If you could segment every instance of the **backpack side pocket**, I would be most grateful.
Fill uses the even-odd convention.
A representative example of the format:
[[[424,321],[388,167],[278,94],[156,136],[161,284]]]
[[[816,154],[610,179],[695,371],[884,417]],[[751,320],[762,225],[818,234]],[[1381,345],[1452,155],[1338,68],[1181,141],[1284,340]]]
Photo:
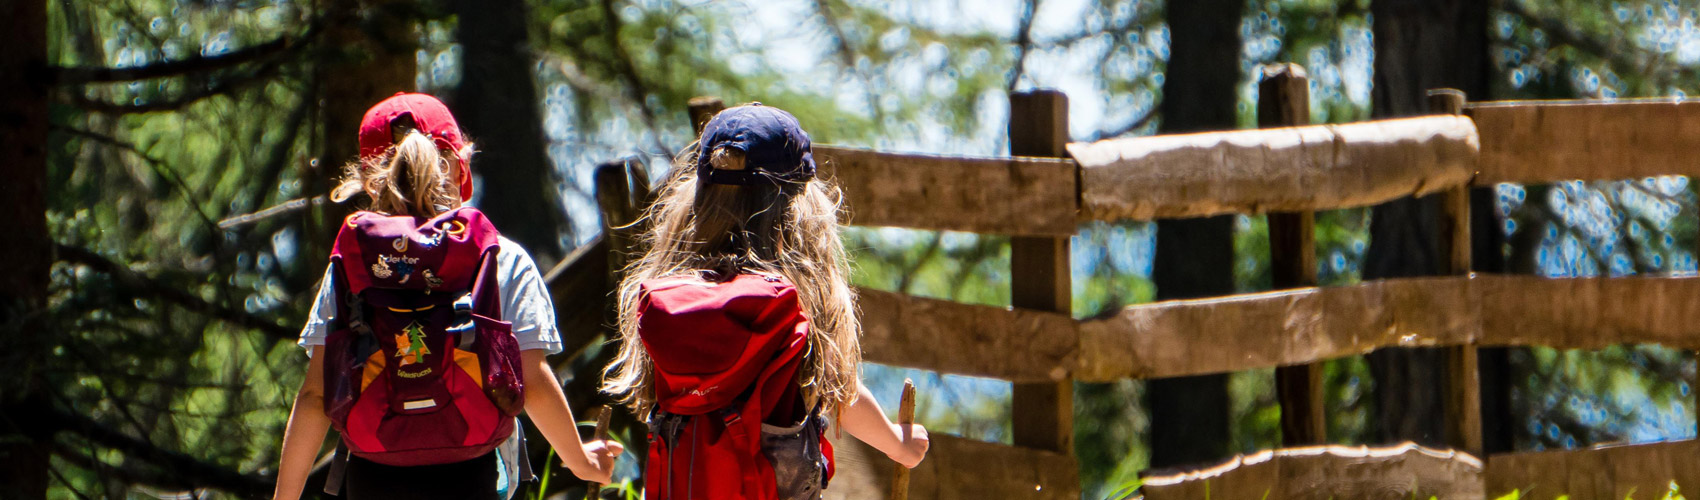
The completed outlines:
[[[820,440],[824,419],[817,414],[810,414],[794,426],[784,427],[762,423],[761,451],[773,466],[779,498],[789,500],[813,500],[821,497],[826,477],[826,466]]]

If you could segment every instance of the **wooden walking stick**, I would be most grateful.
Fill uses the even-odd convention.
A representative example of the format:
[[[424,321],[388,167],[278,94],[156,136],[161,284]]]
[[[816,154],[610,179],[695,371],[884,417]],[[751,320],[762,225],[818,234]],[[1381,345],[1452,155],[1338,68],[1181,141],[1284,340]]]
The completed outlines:
[[[911,425],[914,421],[915,399],[915,388],[911,380],[906,378],[900,401],[898,420],[901,427],[901,437],[903,442],[908,442],[912,437]],[[895,471],[892,478],[889,500],[907,500],[907,496],[910,477],[910,469],[899,463],[895,465]]]
[[[599,441],[607,439],[608,429],[611,416],[613,411],[610,406],[604,405],[598,418],[594,435],[594,439]],[[591,483],[587,493],[587,500],[594,500],[600,498],[600,490],[604,485],[600,483]]]

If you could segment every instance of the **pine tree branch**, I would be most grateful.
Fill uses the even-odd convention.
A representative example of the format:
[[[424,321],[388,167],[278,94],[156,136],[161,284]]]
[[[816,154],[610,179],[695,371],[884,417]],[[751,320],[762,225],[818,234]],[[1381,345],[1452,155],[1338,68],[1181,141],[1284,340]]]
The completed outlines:
[[[1091,137],[1086,142],[1116,138],[1127,134],[1144,127],[1157,117],[1157,108],[1153,107],[1152,109],[1147,111],[1144,116],[1123,126],[1111,129],[1102,129],[1098,131]]]
[[[218,227],[204,211],[196,192],[188,186],[184,178],[171,164],[150,155],[139,147],[117,138],[105,134],[54,124],[50,124],[50,131],[62,132],[107,145],[132,154],[141,159],[161,177],[173,185],[182,195],[185,201],[209,231],[216,234]]]
[[[148,100],[141,103],[121,103],[87,98],[80,92],[65,92],[67,104],[92,112],[114,115],[135,114],[164,111],[177,111],[210,97],[230,94],[266,81],[277,72],[278,64],[264,66],[249,74],[236,76],[209,83],[202,82],[174,97]]]
[[[1038,0],[1027,0],[1022,5],[1018,20],[1018,27],[1015,38],[1014,65],[1006,84],[1006,92],[1014,92],[1026,70],[1025,59],[1032,49],[1034,44],[1031,34],[1032,24],[1038,8]]]
[[[852,45],[835,12],[825,0],[814,0],[816,10],[835,42],[835,51],[838,55],[844,71],[853,74],[862,81],[862,88],[870,116],[877,125],[885,122],[886,115],[874,90],[873,77],[856,65],[859,55]]]
[[[620,42],[619,35],[623,24],[614,5],[615,0],[601,0],[600,4],[606,25],[606,39],[616,59],[614,65],[620,77],[626,84],[626,97],[638,108],[641,119],[654,136],[654,144],[661,154],[670,156],[676,152],[664,143],[656,111],[649,106],[647,97],[650,93],[646,83],[642,79],[632,57]]]
[[[189,292],[162,283],[155,279],[136,272],[123,265],[108,259],[88,249],[58,243],[56,247],[57,260],[81,265],[108,275],[119,285],[139,298],[154,298],[175,304],[192,312],[200,313],[240,327],[258,330],[277,340],[296,339],[298,332],[288,327],[277,324],[274,320],[226,306],[207,301]]]
[[[203,461],[190,455],[167,449],[108,427],[88,417],[50,408],[42,410],[50,415],[58,430],[75,434],[94,444],[117,451],[134,460],[126,460],[126,465],[121,467],[112,465],[63,446],[55,446],[54,454],[85,468],[95,469],[114,474],[127,482],[167,488],[190,488],[205,487],[230,492],[242,497],[260,498],[273,488],[273,479],[261,475],[244,473],[219,465]],[[147,468],[132,466],[131,462],[151,465]]]
[[[261,222],[268,219],[301,211],[314,206],[322,205],[328,201],[327,197],[320,195],[320,196],[297,198],[255,212],[234,216],[218,221],[217,227],[224,230]]]
[[[1560,44],[1571,46],[1581,51],[1603,59],[1615,70],[1626,74],[1633,73],[1637,74],[1654,75],[1654,68],[1668,60],[1668,56],[1637,47],[1621,38],[1606,41],[1584,31],[1561,17],[1541,15],[1517,0],[1509,0],[1502,3],[1502,8],[1508,13],[1523,18],[1544,32],[1552,40]]]
[[[1502,2],[1502,7],[1506,12],[1526,19],[1548,34],[1553,40],[1605,58],[1614,58],[1618,56],[1621,44],[1609,44],[1587,34],[1561,18],[1539,15],[1516,0]]]
[[[141,66],[124,68],[89,66],[52,68],[52,82],[61,85],[72,85],[119,82],[181,76],[186,74],[211,72],[234,67],[253,62],[270,60],[297,51],[315,38],[319,31],[318,23],[314,22],[304,33],[285,35],[271,41],[218,55],[158,62]]]

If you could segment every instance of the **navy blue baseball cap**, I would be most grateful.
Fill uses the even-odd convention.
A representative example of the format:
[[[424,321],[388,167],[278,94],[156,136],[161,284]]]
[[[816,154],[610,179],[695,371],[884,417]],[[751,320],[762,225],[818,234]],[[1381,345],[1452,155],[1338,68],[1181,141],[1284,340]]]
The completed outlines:
[[[812,158],[810,139],[794,116],[782,110],[758,102],[727,109],[717,114],[704,128],[699,143],[695,166],[700,179],[713,184],[749,185],[780,180],[796,182],[806,181],[815,175],[816,165]],[[732,148],[744,152],[746,169],[742,170],[714,170],[709,161],[711,153],[722,148]]]

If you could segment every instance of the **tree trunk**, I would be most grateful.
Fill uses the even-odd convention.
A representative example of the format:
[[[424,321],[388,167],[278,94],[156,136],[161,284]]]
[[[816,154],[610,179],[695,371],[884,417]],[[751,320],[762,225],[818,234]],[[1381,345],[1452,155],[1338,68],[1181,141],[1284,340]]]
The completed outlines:
[[[30,365],[46,356],[48,347],[42,330],[52,257],[46,218],[48,99],[46,4],[43,0],[20,0],[0,4],[0,39],[5,40],[0,55],[0,95],[0,169],[6,181],[0,183],[0,213],[9,214],[8,242],[0,246],[0,262],[8,263],[8,271],[0,274],[0,349],[7,362],[0,372],[8,382],[0,389],[0,498],[35,499],[46,498],[51,434],[45,431],[43,387]]]
[[[458,18],[458,38],[462,45],[462,77],[451,104],[462,127],[478,142],[479,153],[474,157],[473,171],[483,180],[479,207],[501,226],[503,233],[529,249],[546,270],[561,253],[561,233],[567,228],[565,211],[558,194],[559,182],[547,152],[534,68],[536,61],[528,44],[527,11],[525,2],[490,2],[474,0],[457,0],[451,5]]]
[[[1171,53],[1165,75],[1160,126],[1163,134],[1228,129],[1236,127],[1241,50],[1239,27],[1246,2],[1238,0],[1203,0],[1187,2],[1171,2],[1166,6],[1171,35]],[[1225,373],[1147,381],[1146,404],[1151,417],[1151,467],[1178,466],[1218,460],[1230,454],[1231,431]],[[1233,215],[1207,218],[1159,221],[1152,279],[1158,300],[1233,294]]]
[[[325,194],[342,175],[342,166],[356,159],[358,152],[358,128],[366,110],[381,100],[397,93],[415,89],[417,38],[409,0],[319,0],[319,7],[327,18],[317,75],[322,137],[316,170],[303,178],[310,184],[305,193]],[[348,208],[326,203],[315,217],[310,210],[304,225],[307,245],[304,255],[325,255]],[[323,273],[315,267],[302,274],[308,279],[317,280]]]
[[[1382,0],[1370,3],[1374,21],[1375,67],[1372,116],[1384,118],[1427,114],[1426,90],[1441,88],[1461,89],[1471,99],[1482,99],[1487,95],[1489,70],[1487,29],[1488,3],[1471,0]],[[1444,445],[1446,358],[1444,350],[1424,348],[1410,349],[1383,349],[1367,356],[1376,385],[1378,438],[1383,441],[1411,440],[1430,445]],[[1419,199],[1403,199],[1376,206],[1372,212],[1369,247],[1366,252],[1363,276],[1364,280],[1445,274],[1447,254],[1440,249],[1443,212],[1438,195]],[[1479,221],[1471,229],[1483,227]]]

